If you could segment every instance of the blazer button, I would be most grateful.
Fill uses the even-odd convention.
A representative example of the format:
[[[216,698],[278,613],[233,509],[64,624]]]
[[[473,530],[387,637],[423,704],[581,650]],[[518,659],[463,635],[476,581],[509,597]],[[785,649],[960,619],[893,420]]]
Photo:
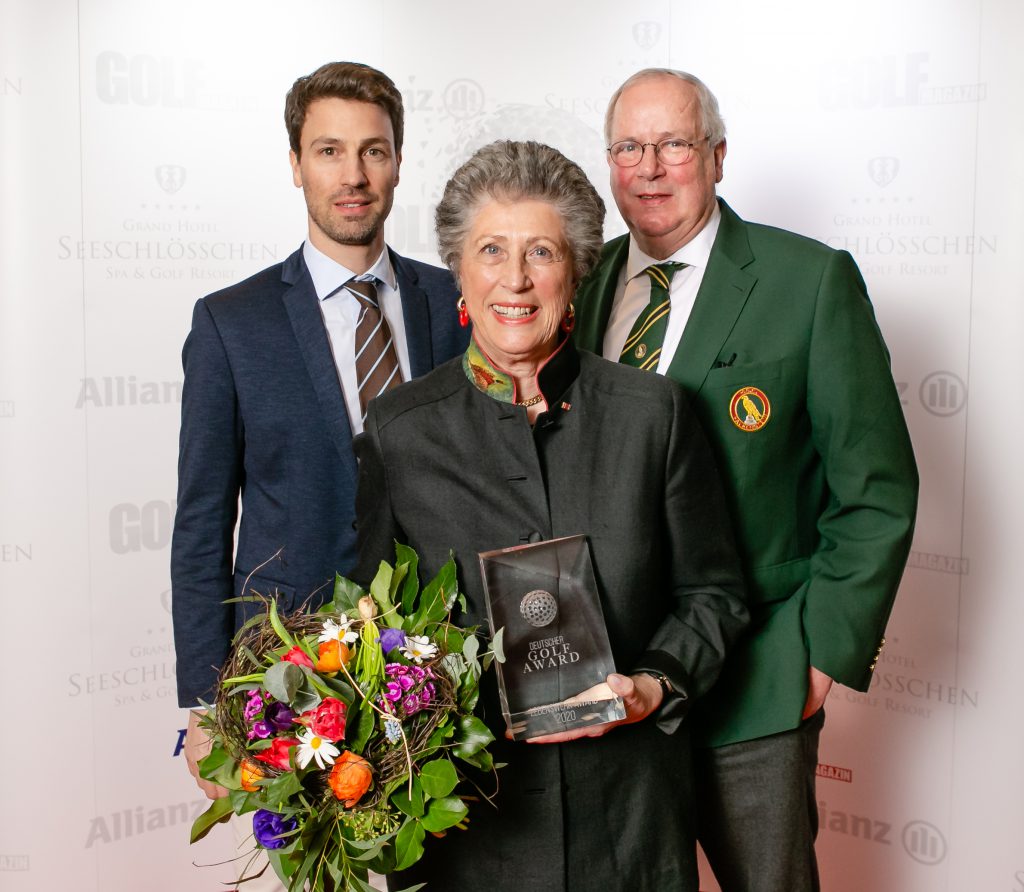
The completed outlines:
[[[532,544],[538,543],[542,540],[542,536],[540,532],[536,531],[531,531],[528,536],[528,542]]]

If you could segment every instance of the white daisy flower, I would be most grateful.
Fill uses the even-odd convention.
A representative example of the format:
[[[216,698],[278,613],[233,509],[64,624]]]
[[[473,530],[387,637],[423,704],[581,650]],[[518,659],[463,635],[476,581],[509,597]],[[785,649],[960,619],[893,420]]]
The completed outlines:
[[[328,642],[334,640],[347,644],[354,643],[358,637],[358,633],[350,628],[354,620],[348,618],[346,614],[342,613],[337,622],[333,619],[328,619],[324,622],[318,642]]]
[[[427,636],[419,636],[407,635],[405,644],[400,647],[401,653],[418,664],[434,656],[437,652],[437,646],[431,642]]]
[[[299,745],[297,749],[296,762],[299,768],[304,769],[314,758],[321,769],[333,764],[341,752],[332,742],[313,733],[311,729],[305,728],[299,734]]]

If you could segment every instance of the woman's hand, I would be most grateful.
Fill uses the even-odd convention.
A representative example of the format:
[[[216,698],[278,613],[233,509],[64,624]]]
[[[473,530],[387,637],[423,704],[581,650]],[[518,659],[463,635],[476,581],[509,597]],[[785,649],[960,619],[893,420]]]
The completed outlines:
[[[542,743],[560,743],[584,737],[600,737],[620,725],[633,723],[643,720],[660,707],[664,694],[661,686],[656,679],[649,675],[641,673],[630,676],[614,674],[608,676],[607,685],[613,693],[622,698],[627,714],[624,719],[534,738],[526,742],[533,744]]]

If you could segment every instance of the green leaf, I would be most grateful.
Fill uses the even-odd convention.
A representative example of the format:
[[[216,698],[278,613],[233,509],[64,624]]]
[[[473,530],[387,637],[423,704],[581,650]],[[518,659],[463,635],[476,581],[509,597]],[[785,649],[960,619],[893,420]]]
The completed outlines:
[[[358,601],[367,593],[353,581],[336,574],[333,601],[322,609],[321,611],[345,613],[350,617],[358,614]]]
[[[399,588],[409,572],[409,564],[398,562],[395,566],[389,588],[389,600],[392,605],[392,611],[386,619],[389,626],[395,628],[400,628],[402,619],[399,611],[394,609],[394,605],[400,602],[399,594],[400,596]]]
[[[429,797],[439,799],[449,795],[454,789],[458,781],[457,775],[454,766],[446,759],[442,758],[428,762],[421,767],[420,776],[424,793]]]
[[[456,569],[454,560],[451,556],[434,579],[427,584],[421,593],[419,607],[413,618],[413,633],[418,634],[426,625],[441,621],[447,614],[457,594]]]
[[[475,683],[460,688],[459,699],[459,703],[460,711],[465,714],[469,714],[473,712],[476,706],[479,696],[479,685]]]
[[[303,682],[300,688],[293,696],[289,704],[294,712],[299,715],[317,708],[323,699],[320,693],[316,690],[319,679],[315,681],[312,673],[300,668],[303,676]]]
[[[441,665],[444,670],[454,682],[458,683],[459,679],[466,668],[466,663],[463,657],[458,653],[448,653],[441,659]]]
[[[377,892],[370,884],[368,880],[352,873],[348,879],[348,884],[347,888],[348,892]]]
[[[413,549],[400,543],[395,542],[396,564],[408,564],[408,570],[402,589],[401,599],[402,615],[407,616],[412,614],[419,589],[418,570],[419,557]]]
[[[455,737],[455,746],[453,751],[456,756],[465,759],[479,752],[494,740],[494,735],[478,717],[470,715],[460,717]]]
[[[290,648],[295,646],[295,642],[282,623],[279,616],[277,602],[276,598],[271,598],[269,602],[268,611],[268,617],[275,632],[283,643]]]
[[[483,749],[475,753],[461,757],[463,761],[485,772],[491,772],[495,767],[493,757],[489,751]]]
[[[504,626],[495,633],[492,639],[491,648],[495,658],[500,663],[505,663],[505,657],[503,647]]]
[[[265,794],[268,804],[275,805],[286,803],[289,798],[303,789],[302,784],[295,771],[285,771],[265,786]]]
[[[417,752],[417,756],[420,761],[425,760],[434,754],[454,732],[454,728],[448,721],[435,729],[431,734],[426,743],[419,748]]]
[[[465,645],[466,634],[465,636],[462,629],[445,624],[438,627],[435,638],[443,650],[449,653],[454,653],[461,654]]]
[[[280,849],[275,850],[265,850],[270,864],[278,877],[287,888],[291,885],[287,883],[288,877],[292,876],[298,864],[293,853],[287,853]],[[241,886],[242,890],[247,887]]]
[[[366,842],[367,846],[364,851],[359,852],[355,854],[349,854],[347,857],[352,860],[362,862],[371,861],[379,856],[384,846],[390,838],[390,834]],[[346,841],[350,844],[356,843],[358,841]]]
[[[208,780],[217,774],[226,763],[231,763],[233,766],[233,761],[227,751],[219,745],[215,745],[207,755],[199,761],[198,766],[201,777]]]
[[[370,585],[370,593],[377,605],[381,616],[387,616],[391,615],[393,608],[390,598],[390,588],[394,570],[386,561],[380,561],[377,573]]]
[[[264,686],[267,691],[274,699],[289,704],[304,682],[305,676],[300,667],[288,661],[280,661],[269,667],[264,674]]]
[[[421,820],[422,825],[425,830],[432,832],[439,832],[447,829],[462,821],[468,811],[467,806],[457,795],[431,801],[426,814]]]
[[[222,797],[213,801],[208,809],[194,821],[191,831],[190,843],[194,843],[203,838],[215,824],[225,819],[233,813],[231,801],[228,797]]]
[[[476,662],[479,650],[479,641],[475,636],[471,635],[466,638],[462,650],[464,656],[468,663],[472,664]]]
[[[330,835],[332,828],[329,824],[318,831],[308,847],[304,845],[302,849],[306,854],[300,866],[292,878],[289,888],[302,889],[316,861],[321,855],[322,850]]]
[[[366,701],[360,698],[347,715],[346,734],[349,749],[359,754],[363,753],[375,726],[376,717],[372,708],[366,705]]]
[[[331,691],[331,695],[341,699],[350,708],[357,695],[353,688],[342,676],[338,676],[331,678],[324,676],[319,676],[319,682]]]
[[[399,810],[413,818],[418,818],[423,816],[425,809],[423,790],[420,778],[414,774],[412,786],[412,796],[409,795],[409,785],[404,779],[399,788],[391,795],[390,799]]]
[[[378,849],[395,835],[391,833],[369,839],[344,839],[344,844],[347,849],[355,850],[356,853],[365,853],[366,851]]]
[[[259,794],[250,792],[243,790],[230,790],[229,795],[233,810],[236,815],[243,815],[262,807],[263,804],[259,798]]]
[[[417,820],[409,819],[403,825],[398,832],[395,840],[396,856],[396,870],[404,870],[416,863],[423,856],[423,841],[425,837],[424,827]]]

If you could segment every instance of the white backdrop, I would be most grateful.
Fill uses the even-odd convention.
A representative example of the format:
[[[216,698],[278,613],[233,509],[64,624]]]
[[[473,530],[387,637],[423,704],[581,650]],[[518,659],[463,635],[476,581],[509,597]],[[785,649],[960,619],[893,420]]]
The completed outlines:
[[[663,64],[696,72],[718,94],[730,132],[722,193],[742,217],[792,229],[850,250],[862,266],[888,343],[921,467],[921,507],[911,560],[870,694],[834,691],[822,745],[820,860],[828,892],[1024,892],[1024,712],[1018,680],[1024,676],[1024,609],[1016,558],[1024,523],[1018,461],[1024,414],[1014,408],[1024,372],[1022,290],[1013,257],[1024,238],[1022,0],[869,0],[856,4],[731,2],[415,2],[67,0],[0,0],[0,598],[5,731],[1,737],[0,890],[216,890],[227,869],[192,867],[228,857],[228,832],[190,849],[187,826],[201,804],[177,749],[186,714],[175,707],[168,568],[181,381],[180,350],[195,299],[287,256],[304,237],[304,204],[288,173],[282,99],[293,79],[332,59],[365,60],[392,75],[408,109],[405,160],[388,236],[399,252],[433,261],[432,210],[446,176],[474,148],[497,137],[534,138],[554,144],[585,167],[611,206],[607,235],[624,231],[610,200],[600,132],[607,96],[634,69]]]

